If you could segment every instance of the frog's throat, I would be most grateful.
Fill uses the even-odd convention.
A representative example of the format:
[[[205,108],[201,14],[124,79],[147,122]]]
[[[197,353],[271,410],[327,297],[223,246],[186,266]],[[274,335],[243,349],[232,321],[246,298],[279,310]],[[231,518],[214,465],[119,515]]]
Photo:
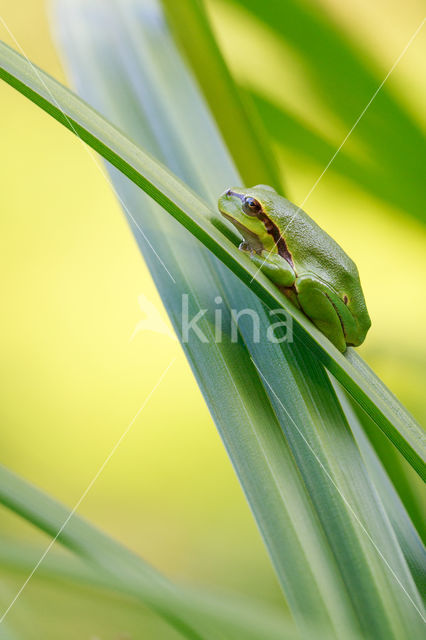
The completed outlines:
[[[261,254],[265,248],[261,240],[258,235],[250,230],[237,220],[231,216],[227,214],[222,211],[222,215],[232,223],[241,234],[251,249],[255,251],[256,253]]]
[[[263,224],[267,233],[273,238],[274,244],[277,248],[278,254],[288,262],[292,268],[294,268],[294,264],[292,256],[287,246],[287,244],[284,238],[275,224],[267,215],[262,208],[256,215],[256,216]],[[243,203],[245,195],[229,190],[229,194],[238,197]]]

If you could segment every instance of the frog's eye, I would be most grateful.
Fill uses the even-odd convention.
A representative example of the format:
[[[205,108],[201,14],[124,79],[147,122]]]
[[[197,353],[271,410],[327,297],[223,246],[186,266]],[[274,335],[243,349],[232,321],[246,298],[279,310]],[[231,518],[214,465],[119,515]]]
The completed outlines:
[[[261,210],[261,206],[259,202],[255,199],[251,197],[245,197],[243,203],[242,207],[244,212],[248,215],[251,216],[256,216]]]

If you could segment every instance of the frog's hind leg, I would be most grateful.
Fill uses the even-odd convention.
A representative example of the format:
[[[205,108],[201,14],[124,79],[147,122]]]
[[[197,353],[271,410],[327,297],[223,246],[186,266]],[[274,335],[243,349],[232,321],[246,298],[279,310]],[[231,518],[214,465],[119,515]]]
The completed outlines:
[[[343,353],[346,348],[346,342],[344,326],[344,322],[349,319],[347,315],[352,316],[344,303],[331,288],[314,277],[307,274],[297,278],[295,283],[297,291],[299,303],[304,313],[331,342]],[[353,321],[352,317],[349,318]]]

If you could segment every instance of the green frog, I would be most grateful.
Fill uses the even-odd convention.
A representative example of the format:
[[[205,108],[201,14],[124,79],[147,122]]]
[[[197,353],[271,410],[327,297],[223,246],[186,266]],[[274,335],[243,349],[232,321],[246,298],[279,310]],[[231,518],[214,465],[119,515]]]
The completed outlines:
[[[233,223],[244,239],[239,247],[275,285],[282,291],[291,302],[305,314],[326,337],[343,353],[348,346],[358,346],[363,342],[371,323],[361,286],[358,270],[355,264],[337,243],[301,209],[280,195],[270,186],[258,185],[251,188],[232,187],[219,198],[219,210],[224,217]]]

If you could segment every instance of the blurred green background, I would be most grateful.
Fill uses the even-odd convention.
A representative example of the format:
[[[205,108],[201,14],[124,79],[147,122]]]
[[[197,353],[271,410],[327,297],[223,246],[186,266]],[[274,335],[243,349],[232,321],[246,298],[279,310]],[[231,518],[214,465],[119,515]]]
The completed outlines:
[[[67,131],[5,84],[0,84],[1,146],[0,237],[1,283],[1,462],[72,507],[173,358],[173,365],[78,511],[171,577],[224,590],[236,590],[282,606],[280,592],[259,535],[214,426],[177,341],[168,333],[137,329],[146,312],[140,299],[153,303],[169,327],[158,296],[98,159]],[[310,197],[304,208],[338,241],[358,264],[373,325],[361,352],[371,366],[421,422],[425,417],[426,350],[425,346],[426,306],[424,287],[426,272],[425,227],[409,208],[395,205],[330,169]],[[272,28],[248,11],[251,4],[211,0],[208,4],[223,51],[237,79],[248,90],[293,114],[326,139],[333,153],[349,129],[335,117],[291,44],[285,45]],[[103,640],[148,637],[172,637],[156,618],[111,598],[107,607],[98,595],[62,585],[59,590],[42,576],[35,575],[9,616],[10,624],[27,625],[28,637],[97,638]],[[423,18],[420,2],[383,2],[321,0],[315,8],[333,19],[340,31],[359,46],[365,63],[373,65],[382,80]],[[43,0],[0,0],[0,15],[27,56],[62,82],[67,82],[48,28],[48,8]],[[425,90],[421,80],[426,34],[420,33],[385,85],[417,126],[424,124]],[[290,198],[300,204],[324,167],[296,151],[283,129],[274,144]],[[48,539],[2,509],[0,515],[1,535],[43,545]],[[12,599],[27,574],[1,570],[0,601],[2,609]],[[368,152],[356,137],[344,146],[362,159]],[[19,47],[0,21],[0,37],[15,48]],[[354,120],[372,95],[361,96]],[[365,117],[374,120],[374,101]],[[398,179],[391,177],[397,192]],[[143,620],[144,635],[138,635]]]

